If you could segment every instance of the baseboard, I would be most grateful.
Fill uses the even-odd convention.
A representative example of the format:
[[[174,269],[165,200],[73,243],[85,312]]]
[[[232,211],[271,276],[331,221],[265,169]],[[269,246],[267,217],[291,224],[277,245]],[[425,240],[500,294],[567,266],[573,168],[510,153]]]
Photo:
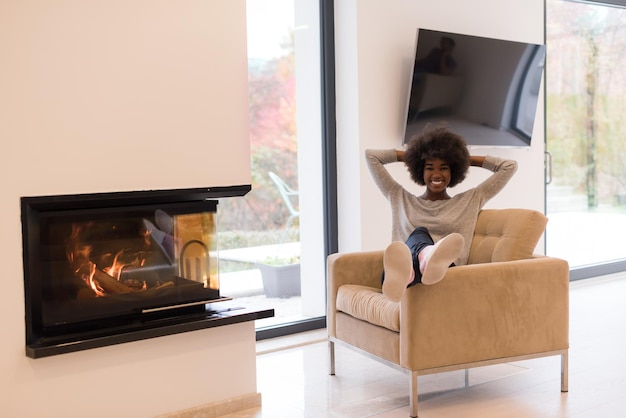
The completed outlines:
[[[158,418],[217,418],[249,409],[256,408],[260,408],[262,404],[261,393],[252,393],[250,394],[244,395],[226,400],[203,405],[185,410],[167,414],[161,416]]]

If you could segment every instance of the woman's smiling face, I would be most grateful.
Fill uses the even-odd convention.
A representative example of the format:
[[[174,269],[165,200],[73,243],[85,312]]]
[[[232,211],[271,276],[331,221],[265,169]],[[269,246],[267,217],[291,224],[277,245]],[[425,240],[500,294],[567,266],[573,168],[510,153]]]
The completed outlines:
[[[437,158],[435,159],[430,159],[426,160],[424,168],[424,180],[429,193],[436,195],[445,194],[451,179],[451,172],[450,167],[446,161]]]

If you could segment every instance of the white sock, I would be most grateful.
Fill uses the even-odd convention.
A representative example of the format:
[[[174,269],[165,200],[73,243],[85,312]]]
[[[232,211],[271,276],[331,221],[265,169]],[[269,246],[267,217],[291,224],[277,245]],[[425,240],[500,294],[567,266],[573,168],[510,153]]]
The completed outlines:
[[[460,256],[464,246],[464,239],[459,233],[452,233],[443,238],[432,246],[426,248],[422,251],[426,250],[423,257],[420,261],[420,270],[422,273],[422,283],[428,285],[437,283],[443,278],[449,266]]]

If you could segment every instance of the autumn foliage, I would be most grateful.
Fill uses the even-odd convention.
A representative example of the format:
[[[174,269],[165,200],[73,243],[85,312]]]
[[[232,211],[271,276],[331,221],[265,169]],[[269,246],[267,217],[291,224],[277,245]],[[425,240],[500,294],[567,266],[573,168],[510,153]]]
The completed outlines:
[[[296,87],[293,48],[286,47],[287,53],[279,58],[259,63],[251,62],[249,70],[249,122],[252,174],[252,191],[242,198],[231,198],[220,201],[219,210],[219,229],[223,231],[244,230],[268,230],[283,228],[289,213],[268,173],[274,171],[293,188],[298,189],[297,172]]]

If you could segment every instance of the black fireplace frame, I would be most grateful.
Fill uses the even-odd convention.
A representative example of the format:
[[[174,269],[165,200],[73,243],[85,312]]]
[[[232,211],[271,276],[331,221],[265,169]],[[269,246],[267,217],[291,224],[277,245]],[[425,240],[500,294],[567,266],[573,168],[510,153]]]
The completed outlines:
[[[30,244],[39,240],[40,228],[37,220],[45,213],[66,210],[75,211],[152,205],[189,204],[198,203],[216,206],[219,198],[242,196],[251,190],[250,184],[226,187],[103,193],[52,196],[21,197],[23,246],[24,286],[26,341],[26,356],[35,358],[149,338],[273,316],[273,310],[257,311],[248,311],[244,309],[220,309],[217,302],[231,299],[227,297],[220,297],[210,300],[170,307],[166,306],[109,322],[92,328],[88,323],[64,332],[45,333],[42,318],[41,306],[36,281],[32,280],[35,275],[42,274],[38,261],[38,255]]]

